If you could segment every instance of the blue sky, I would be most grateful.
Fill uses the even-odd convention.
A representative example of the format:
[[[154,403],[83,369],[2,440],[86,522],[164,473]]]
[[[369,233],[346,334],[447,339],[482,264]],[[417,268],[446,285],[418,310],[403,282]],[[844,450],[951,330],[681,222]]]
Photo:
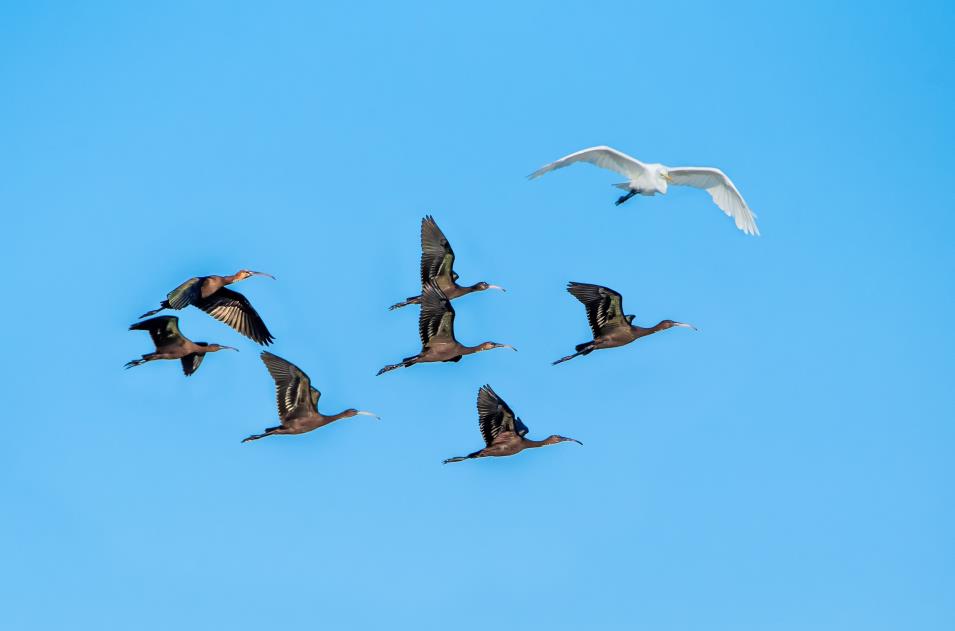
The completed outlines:
[[[759,3],[503,3],[408,5],[341,3],[31,3],[0,8],[0,205],[6,222],[3,393],[6,434],[0,448],[1,627],[15,629],[497,628],[710,630],[949,629],[955,626],[953,315],[953,10],[951,4],[800,3],[778,8]],[[276,274],[241,284],[278,339],[272,350],[308,371],[328,413],[352,406],[381,413],[381,423],[360,416],[300,437],[238,442],[275,421],[273,386],[253,344],[194,309],[180,314],[186,336],[242,348],[211,356],[189,380],[170,361],[124,371],[122,363],[149,350],[148,336],[125,328],[183,280],[245,267]],[[457,301],[459,340],[512,342],[521,352],[498,351],[375,377],[377,368],[417,351],[416,311],[387,312],[386,306],[416,291],[419,221],[432,212],[455,247],[462,282],[485,280],[508,287]],[[616,176],[581,165],[528,183],[526,173],[573,150],[605,142],[647,161],[721,166],[758,214],[762,238],[745,237],[699,191],[683,190],[614,208]],[[589,337],[582,307],[562,289],[568,280],[602,283],[623,292],[626,310],[645,326],[666,317],[694,323],[702,332],[675,330],[552,368],[549,363]],[[440,460],[480,448],[474,400],[482,383],[491,383],[539,438],[557,432],[585,442],[444,467]]]

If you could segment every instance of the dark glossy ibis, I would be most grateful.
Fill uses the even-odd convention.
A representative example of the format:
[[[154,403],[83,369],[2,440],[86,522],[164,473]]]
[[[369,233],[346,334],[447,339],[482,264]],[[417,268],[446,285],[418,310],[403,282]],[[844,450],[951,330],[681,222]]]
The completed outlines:
[[[178,318],[174,316],[161,316],[131,324],[129,330],[144,330],[148,331],[156,348],[156,352],[142,355],[140,359],[130,361],[124,366],[128,369],[150,361],[164,359],[170,360],[175,359],[181,360],[183,370],[186,376],[192,375],[199,367],[206,353],[219,351],[223,349],[238,350],[232,347],[216,344],[208,344],[204,342],[193,342],[181,334],[178,325]]]
[[[541,441],[525,439],[529,429],[514,413],[504,400],[499,397],[488,384],[479,389],[477,401],[480,430],[486,444],[485,448],[462,457],[455,457],[445,460],[444,464],[462,461],[468,459],[487,457],[510,456],[530,448],[535,448],[570,441],[582,444],[578,440],[557,435],[552,435]]]
[[[684,327],[696,330],[692,325],[671,320],[663,320],[653,327],[647,328],[632,325],[634,315],[624,315],[622,307],[622,295],[606,287],[590,284],[570,282],[566,290],[584,304],[594,340],[576,346],[574,354],[566,356],[554,362],[555,365],[581,355],[586,355],[595,350],[622,346],[642,337],[674,327]]]
[[[243,443],[274,435],[300,434],[308,432],[341,419],[362,415],[380,418],[371,412],[348,409],[336,415],[326,416],[317,411],[317,404],[321,394],[317,389],[311,386],[309,377],[295,365],[267,351],[262,351],[261,357],[276,385],[276,395],[278,411],[281,424],[267,429],[261,434],[255,434],[243,439]]]
[[[498,348],[508,348],[515,350],[512,346],[488,341],[476,346],[464,346],[455,339],[453,328],[455,313],[450,301],[432,280],[425,284],[419,317],[419,333],[422,344],[422,351],[417,355],[403,359],[400,363],[386,366],[377,373],[379,375],[398,368],[408,367],[418,363],[435,362],[458,362],[462,356]]]
[[[169,293],[166,299],[160,303],[160,308],[145,313],[140,318],[149,317],[165,309],[180,310],[190,305],[195,306],[259,344],[269,345],[274,339],[262,319],[245,296],[225,287],[227,285],[241,281],[253,276],[275,277],[265,273],[246,270],[240,270],[235,275],[221,276],[214,275],[191,278]]]
[[[495,289],[506,291],[502,287],[482,281],[470,286],[461,286],[457,284],[458,274],[453,271],[455,255],[447,239],[434,220],[432,216],[428,215],[422,220],[421,229],[421,247],[422,251],[420,269],[422,289],[429,282],[433,280],[450,301],[473,292]],[[408,297],[405,301],[393,305],[388,309],[392,310],[412,304],[420,304],[422,295]]]

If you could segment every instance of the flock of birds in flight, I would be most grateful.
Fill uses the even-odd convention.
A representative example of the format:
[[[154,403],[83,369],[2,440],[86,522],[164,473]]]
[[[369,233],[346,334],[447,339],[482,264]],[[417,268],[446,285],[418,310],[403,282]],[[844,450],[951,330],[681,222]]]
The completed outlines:
[[[148,331],[157,350],[125,364],[127,369],[155,360],[179,360],[186,377],[197,371],[206,354],[235,347],[188,340],[180,331],[178,316],[155,316],[158,312],[195,306],[258,344],[267,346],[275,339],[247,298],[227,286],[254,276],[274,277],[262,272],[242,270],[233,275],[193,277],[171,291],[157,309],[144,313],[129,329]],[[421,224],[421,293],[389,307],[393,310],[411,305],[420,305],[419,326],[421,352],[381,368],[377,375],[426,362],[457,362],[467,355],[498,348],[516,349],[511,345],[488,341],[472,346],[461,344],[454,335],[455,311],[450,301],[473,292],[504,288],[481,281],[471,286],[459,285],[453,267],[456,254],[433,218],[426,215]],[[669,167],[656,163],[644,163],[610,147],[600,146],[577,151],[531,173],[530,180],[577,162],[587,162],[623,175],[628,181],[614,185],[626,192],[614,202],[619,205],[637,195],[665,194],[669,184],[684,185],[707,190],[716,205],[735,221],[736,226],[746,234],[759,235],[754,215],[730,179],[720,169],[705,167]],[[302,434],[341,419],[362,415],[378,418],[374,413],[351,408],[329,417],[316,409],[321,393],[312,386],[306,373],[289,361],[263,350],[260,356],[275,383],[279,424],[244,439],[245,443],[274,435]],[[555,365],[597,350],[623,346],[648,335],[674,327],[696,328],[686,323],[666,319],[647,329],[633,324],[634,315],[624,314],[621,293],[597,284],[570,282],[566,290],[584,305],[593,339],[577,345],[574,353],[553,361]],[[446,459],[447,463],[482,457],[514,455],[525,449],[567,442],[581,443],[575,439],[554,435],[539,441],[525,438],[529,429],[489,384],[479,388],[477,403],[479,426],[486,447],[470,454]]]

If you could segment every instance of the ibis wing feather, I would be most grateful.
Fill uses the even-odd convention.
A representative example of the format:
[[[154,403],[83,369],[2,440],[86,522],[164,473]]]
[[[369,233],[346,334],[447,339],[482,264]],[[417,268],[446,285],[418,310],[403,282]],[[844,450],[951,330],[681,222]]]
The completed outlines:
[[[309,377],[299,368],[290,362],[264,350],[260,355],[276,385],[276,398],[279,417],[283,421],[289,418],[317,413],[317,403],[321,395],[319,391],[311,386]]]
[[[226,324],[245,336],[262,345],[269,345],[274,339],[262,319],[244,295],[224,287],[205,298],[200,298],[195,305],[218,320]]]
[[[158,348],[184,342],[186,339],[181,333],[178,327],[178,317],[174,316],[160,316],[137,322],[130,326],[130,330],[144,330],[148,331],[155,346]]]
[[[203,353],[193,353],[182,358],[181,357],[181,362],[184,374],[188,376],[192,375],[198,368],[206,355]]]
[[[737,228],[747,234],[759,235],[759,231],[756,225],[756,214],[750,209],[734,184],[720,169],[708,167],[680,167],[668,169],[667,173],[673,184],[689,186],[707,191],[717,206],[727,215],[733,218]]]
[[[514,413],[504,400],[488,385],[483,385],[479,391],[477,403],[480,430],[487,446],[491,446],[501,433],[512,432],[521,437],[527,434],[528,428]]]
[[[646,170],[645,164],[635,158],[608,146],[594,146],[565,156],[556,161],[542,167],[530,175],[529,179],[534,179],[548,172],[568,166],[577,162],[586,162],[602,168],[614,171],[632,180],[643,174]]]
[[[422,220],[421,231],[421,282],[423,286],[433,279],[440,277],[445,277],[452,282],[456,276],[452,270],[455,257],[453,250],[449,242],[434,220],[432,216],[428,215]]]
[[[617,292],[606,287],[591,284],[571,282],[566,289],[585,306],[589,323],[595,338],[608,328],[614,328],[622,326],[629,326],[622,308],[622,296]]]
[[[180,310],[192,304],[195,304],[201,297],[201,290],[203,278],[199,277],[193,277],[168,293],[166,301],[171,309]]]
[[[454,341],[454,332],[453,328],[455,312],[450,302],[432,279],[423,288],[422,293],[421,308],[419,316],[419,333],[423,347],[433,341]]]

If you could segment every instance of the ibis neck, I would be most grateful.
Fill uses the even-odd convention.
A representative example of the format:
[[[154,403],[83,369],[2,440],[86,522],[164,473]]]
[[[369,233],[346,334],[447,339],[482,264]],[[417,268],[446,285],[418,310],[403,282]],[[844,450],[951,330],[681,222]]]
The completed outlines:
[[[662,321],[652,327],[647,328],[633,325],[631,327],[635,335],[635,339],[656,333],[666,329],[665,321]]]
[[[525,448],[535,448],[557,444],[562,441],[559,437],[555,436],[550,436],[542,440],[533,440],[524,438],[523,441]]]
[[[347,412],[344,411],[340,413],[330,416],[323,417],[326,419],[326,423],[330,423],[344,418],[348,418]]]

